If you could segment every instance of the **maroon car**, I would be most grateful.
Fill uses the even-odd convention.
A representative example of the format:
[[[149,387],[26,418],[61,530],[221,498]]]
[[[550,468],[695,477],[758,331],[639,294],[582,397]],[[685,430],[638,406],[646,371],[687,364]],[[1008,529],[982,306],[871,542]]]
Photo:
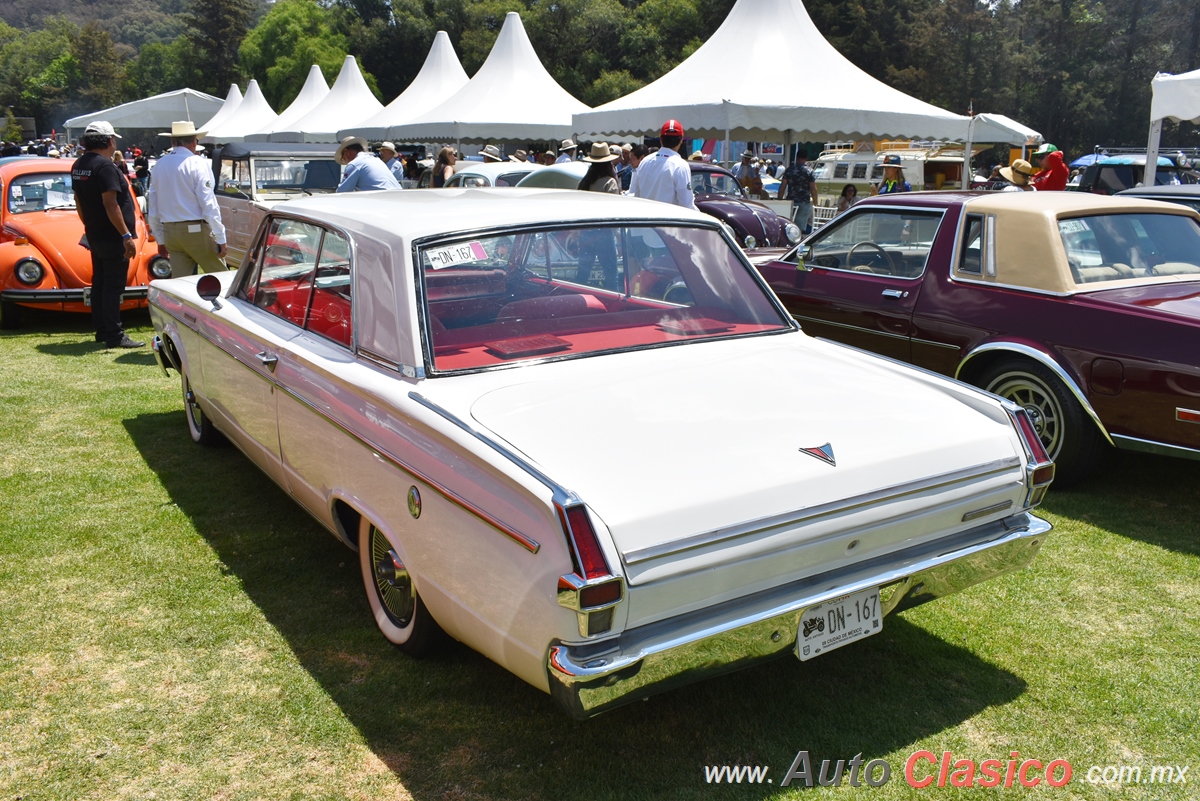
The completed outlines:
[[[1200,459],[1200,213],[1179,205],[1065,192],[1028,193],[932,192],[869,198],[857,204],[779,260],[758,265],[761,272],[806,331],[961,379],[1019,403],[1033,415],[1039,435],[1058,466],[1059,484],[1080,480],[1093,468],[1106,446]]]

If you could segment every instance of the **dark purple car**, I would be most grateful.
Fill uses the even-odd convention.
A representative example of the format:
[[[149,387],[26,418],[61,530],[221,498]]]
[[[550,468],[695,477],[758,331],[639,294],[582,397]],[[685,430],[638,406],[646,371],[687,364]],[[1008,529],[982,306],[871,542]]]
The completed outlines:
[[[697,207],[702,211],[724,222],[734,230],[737,239],[746,249],[768,247],[788,247],[797,243],[801,237],[801,231],[791,220],[780,216],[763,204],[750,200],[732,173],[718,165],[688,161],[691,172],[691,184]]]
[[[759,264],[760,271],[806,331],[951,376],[1010,399],[1029,410],[1049,454],[1057,461],[1059,484],[1080,480],[1093,468],[1107,446],[1200,459],[1200,214],[1181,205],[1077,193],[921,193],[864,199],[779,260]]]

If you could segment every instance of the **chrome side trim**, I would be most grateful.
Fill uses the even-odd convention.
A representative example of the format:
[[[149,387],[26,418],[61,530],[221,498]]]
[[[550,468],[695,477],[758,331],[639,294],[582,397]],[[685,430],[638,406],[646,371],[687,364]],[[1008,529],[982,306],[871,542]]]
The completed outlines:
[[[449,501],[462,508],[534,554],[540,551],[540,543],[516,530],[417,469],[409,465],[376,444],[350,429],[308,400],[282,385],[272,377],[251,368],[252,372],[304,406],[371,452],[417,480],[426,484]],[[233,358],[221,345],[198,329],[196,333],[228,357]]]
[[[1004,341],[996,341],[983,344],[968,353],[960,362],[955,372],[954,378],[961,380],[960,375],[970,360],[983,353],[998,351],[1005,351],[1020,354],[1035,360],[1055,373],[1066,386],[1098,428],[1108,443],[1115,446],[1115,442],[1100,419],[1082,390],[1072,377],[1052,358],[1043,352],[1023,344]]]
[[[908,550],[791,583],[734,601],[626,631],[611,639],[592,643],[551,643],[545,659],[551,695],[562,709],[577,719],[585,719],[623,704],[718,674],[726,673],[793,652],[800,618],[806,608],[839,596],[872,588],[880,588],[881,608],[885,615],[913,607],[1030,565],[1051,527],[1047,521],[1022,513]]]
[[[810,523],[865,507],[885,504],[919,492],[975,481],[1020,467],[1022,463],[1018,456],[1005,459],[885,488],[849,498],[707,532],[677,541],[626,552],[624,557],[627,564],[632,565],[735,539],[760,533],[768,529]]]
[[[903,341],[909,341],[910,337],[885,331],[869,329],[863,327],[803,316],[797,315],[793,315],[793,319],[797,320],[802,326],[804,322],[811,322],[816,324],[865,333],[896,339]]]
[[[551,490],[555,503],[564,506],[583,503],[573,491],[564,488],[517,454],[474,428],[450,412],[416,392],[410,391],[408,397],[468,433],[498,453]]]
[[[1009,509],[1013,504],[1012,499],[986,507],[965,513],[962,518],[962,522],[968,522],[986,517],[998,512]]]
[[[1196,460],[1200,460],[1200,449],[1196,449],[1121,435],[1113,434],[1112,438],[1117,448],[1124,450]]]

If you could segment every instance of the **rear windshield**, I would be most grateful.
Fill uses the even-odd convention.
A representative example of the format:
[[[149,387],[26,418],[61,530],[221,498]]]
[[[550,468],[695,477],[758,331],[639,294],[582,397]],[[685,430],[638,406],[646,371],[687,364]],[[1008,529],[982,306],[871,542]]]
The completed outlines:
[[[1075,284],[1091,284],[1137,278],[1181,275],[1200,276],[1200,226],[1190,217],[1165,214],[1113,214],[1060,220],[1057,224]]]
[[[562,357],[789,329],[789,325],[741,258],[716,230],[702,228],[616,225],[539,230],[438,242],[419,250],[426,329],[433,369],[442,372],[486,367],[539,358]]]
[[[329,191],[335,190],[340,180],[341,174],[341,167],[331,159],[309,159],[301,158],[256,158],[254,162],[254,179],[257,190],[262,194],[279,193]]]

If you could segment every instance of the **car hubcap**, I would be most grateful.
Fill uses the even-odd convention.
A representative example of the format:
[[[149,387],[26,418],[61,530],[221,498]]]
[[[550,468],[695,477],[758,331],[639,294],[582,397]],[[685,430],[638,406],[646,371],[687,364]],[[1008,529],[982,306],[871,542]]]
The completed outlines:
[[[1063,434],[1063,414],[1057,400],[1046,387],[1024,375],[1002,375],[989,387],[988,391],[1012,401],[1025,409],[1028,413],[1036,431],[1051,459],[1057,459],[1062,446]]]
[[[411,621],[415,605],[415,596],[409,573],[396,552],[390,548],[389,541],[373,526],[370,531],[370,552],[375,584],[380,601],[389,616],[398,627],[405,627]]]
[[[190,421],[198,431],[201,426],[203,419],[203,413],[197,401],[194,393],[190,388],[190,382],[185,389],[184,397],[187,411]]]

